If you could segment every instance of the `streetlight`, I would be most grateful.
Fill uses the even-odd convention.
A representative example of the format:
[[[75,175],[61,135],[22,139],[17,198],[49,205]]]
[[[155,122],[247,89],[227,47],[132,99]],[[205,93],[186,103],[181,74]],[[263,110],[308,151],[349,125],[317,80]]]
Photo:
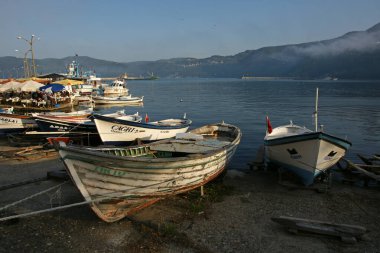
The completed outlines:
[[[33,41],[35,37],[34,33],[33,35],[32,33],[30,41],[21,36],[17,37],[17,39],[22,39],[27,42],[30,46],[30,49],[25,55],[26,58],[26,54],[30,51],[32,55],[32,61],[33,69],[32,73],[34,78],[36,75],[36,67],[34,58]],[[39,41],[39,38],[38,39]]]

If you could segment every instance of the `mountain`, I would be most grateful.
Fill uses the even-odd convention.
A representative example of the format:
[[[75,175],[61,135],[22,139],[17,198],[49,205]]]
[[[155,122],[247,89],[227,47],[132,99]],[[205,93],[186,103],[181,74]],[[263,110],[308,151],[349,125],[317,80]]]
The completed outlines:
[[[94,70],[103,77],[118,76],[124,73],[134,76],[146,75],[153,73],[160,77],[226,77],[239,78],[244,75],[262,77],[280,77],[289,78],[320,79],[332,77],[342,79],[380,79],[380,23],[364,31],[350,32],[340,37],[328,40],[300,44],[266,47],[255,50],[248,50],[232,56],[212,56],[204,59],[188,58],[178,58],[154,61],[146,61],[122,63],[100,60],[84,56],[74,57],[68,57],[61,59],[37,59],[38,71],[43,73],[60,72],[66,72],[65,68],[72,60],[77,60],[84,70]],[[23,59],[12,57],[0,57],[0,77],[11,75],[15,76],[22,74]]]

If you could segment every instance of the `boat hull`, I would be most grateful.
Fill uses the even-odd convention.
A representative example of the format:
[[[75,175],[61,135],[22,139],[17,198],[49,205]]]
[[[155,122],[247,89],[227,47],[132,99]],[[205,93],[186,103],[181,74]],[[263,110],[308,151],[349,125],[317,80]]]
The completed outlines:
[[[143,97],[136,97],[128,98],[124,99],[119,97],[111,98],[103,97],[105,98],[97,97],[93,97],[94,102],[99,105],[99,104],[103,105],[112,104],[129,104],[142,103],[143,101]]]
[[[0,135],[8,135],[6,134],[21,132],[29,130],[37,129],[39,127],[38,126],[35,121],[31,117],[23,115],[0,113]]]
[[[104,144],[109,145],[124,145],[134,141],[138,139],[145,141],[153,141],[175,137],[177,133],[183,133],[187,131],[189,127],[189,124],[185,124],[180,126],[158,126],[145,123],[140,123],[116,119],[111,118],[98,115],[94,115],[94,121],[96,125],[97,130]]]
[[[95,152],[89,149],[61,146],[59,152],[73,181],[83,196],[89,203],[94,212],[103,220],[107,222],[113,222],[121,219],[163,198],[192,190],[212,180],[222,173],[231,159],[240,141],[241,135],[240,130],[237,130],[235,139],[223,147],[210,152],[181,157],[137,157],[148,153],[151,147],[147,145],[129,148],[111,149],[119,155],[113,155],[106,152]]]
[[[16,124],[11,123],[7,124],[0,124],[0,136],[7,135],[13,133],[17,133],[36,129],[39,127],[35,124]]]
[[[90,84],[81,84],[83,85],[78,85],[78,90],[80,95],[91,95],[93,91],[93,86]]]
[[[23,115],[11,114],[4,113],[0,113],[0,124],[34,124],[35,126],[36,122],[31,117]]]
[[[7,135],[9,144],[12,146],[16,146],[20,147],[38,145],[49,145],[47,138],[64,137],[68,137],[71,143],[82,145],[97,145],[101,144],[100,136],[96,133],[92,133],[86,132],[88,133],[74,132],[54,132],[48,131],[50,132],[34,131],[26,131],[21,133],[12,133]]]
[[[96,132],[96,127],[94,123],[92,121],[88,120],[86,122],[80,121],[70,120],[66,120],[62,118],[58,118],[37,116],[35,119],[36,122],[41,131],[62,132]]]
[[[324,172],[333,166],[344,156],[346,151],[352,145],[348,141],[320,132],[310,133],[273,139],[264,141],[265,149],[265,159],[268,164],[274,164],[297,174],[305,185],[309,185],[313,183],[315,177]]]

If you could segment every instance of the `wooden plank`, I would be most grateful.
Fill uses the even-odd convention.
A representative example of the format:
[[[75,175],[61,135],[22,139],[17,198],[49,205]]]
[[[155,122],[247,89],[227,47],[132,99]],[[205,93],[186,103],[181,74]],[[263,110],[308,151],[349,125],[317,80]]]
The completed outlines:
[[[380,175],[375,175],[377,174],[368,171],[362,168],[348,160],[344,159],[342,160],[345,160],[348,164],[348,165],[357,170],[361,172],[365,175],[377,181],[380,181]]]
[[[361,226],[345,224],[338,224],[334,223],[315,220],[306,219],[291,217],[283,216],[270,218],[273,221],[285,226],[289,230],[294,232],[292,233],[296,233],[299,231],[303,231],[318,234],[333,236],[341,238],[342,241],[350,243],[354,243],[358,240],[356,238],[360,239],[367,231],[365,227]]]

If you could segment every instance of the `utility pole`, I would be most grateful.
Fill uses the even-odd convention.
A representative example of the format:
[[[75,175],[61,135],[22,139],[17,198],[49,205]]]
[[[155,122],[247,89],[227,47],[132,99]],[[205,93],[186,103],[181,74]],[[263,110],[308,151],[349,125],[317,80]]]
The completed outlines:
[[[26,60],[26,56],[29,51],[31,52],[32,60],[32,67],[33,67],[30,74],[33,76],[31,77],[36,77],[36,72],[37,74],[36,68],[34,55],[33,42],[35,35],[31,35],[31,39],[29,40],[28,40],[21,36],[17,37],[17,39],[21,39],[25,41],[29,44],[30,48],[25,55],[24,60],[24,70],[25,68],[25,64],[28,65],[27,61]],[[24,71],[26,72],[24,73],[29,72],[29,67],[28,66],[28,71]],[[29,74],[28,75],[29,77]]]

